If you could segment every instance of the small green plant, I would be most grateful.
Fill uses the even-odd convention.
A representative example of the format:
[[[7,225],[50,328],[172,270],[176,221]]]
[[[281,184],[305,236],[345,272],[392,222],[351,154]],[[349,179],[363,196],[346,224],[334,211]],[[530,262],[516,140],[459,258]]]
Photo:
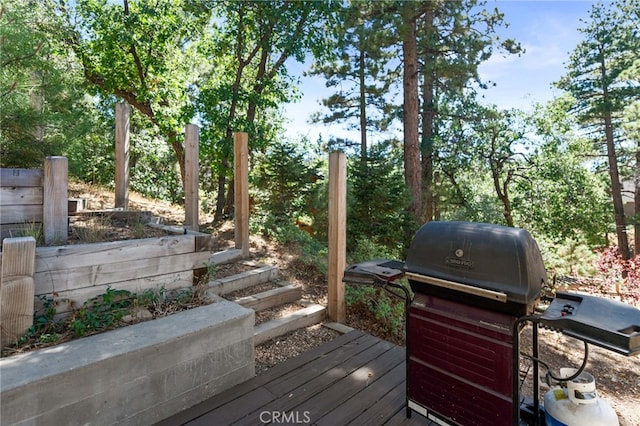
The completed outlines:
[[[374,317],[377,322],[381,325],[382,331],[388,333],[400,341],[404,340],[405,318],[405,311],[404,300],[400,297],[396,297],[387,293],[383,288],[368,286],[352,285],[346,287],[345,296],[346,304],[351,309],[367,312]]]
[[[29,329],[26,334],[19,339],[16,345],[18,347],[25,346],[30,340],[36,340],[41,343],[54,343],[58,341],[60,336],[60,332],[59,323],[56,323],[55,318],[57,311],[55,301],[51,298],[50,298],[41,295],[40,300],[42,303],[42,309],[38,310],[34,315],[34,320],[33,324]]]
[[[17,237],[27,237],[31,236],[39,243],[43,242],[42,224],[38,222],[34,221],[28,222],[24,222],[22,228],[17,231]]]
[[[145,237],[146,233],[146,226],[141,217],[138,217],[136,221],[132,224],[131,228],[133,233],[134,238],[138,239],[143,238]]]
[[[95,216],[85,221],[79,221],[74,224],[73,231],[78,239],[84,242],[90,243],[104,241],[106,240],[108,235],[111,224],[111,218],[108,216]]]
[[[216,263],[212,262],[206,262],[205,265],[206,270],[206,274],[204,275],[200,278],[200,282],[207,282],[213,279],[216,275],[218,271],[218,266]]]
[[[110,329],[117,325],[128,312],[133,303],[134,297],[131,292],[124,290],[115,290],[108,287],[105,293],[88,300],[82,305],[84,306],[73,313],[70,326],[73,332],[76,336],[81,337],[93,332]]]
[[[191,288],[172,290],[167,290],[163,287],[156,289],[148,289],[139,294],[133,293],[128,291],[109,288],[103,293],[88,300],[64,318],[59,318],[56,306],[62,299],[55,300],[51,298],[41,297],[41,305],[34,316],[34,324],[25,335],[20,338],[16,345],[3,349],[3,356],[32,349],[36,349],[76,338],[98,333],[112,329],[124,324],[123,318],[139,309],[145,309],[149,311],[153,318],[167,316],[173,313],[211,303],[203,296],[205,285],[197,285]]]

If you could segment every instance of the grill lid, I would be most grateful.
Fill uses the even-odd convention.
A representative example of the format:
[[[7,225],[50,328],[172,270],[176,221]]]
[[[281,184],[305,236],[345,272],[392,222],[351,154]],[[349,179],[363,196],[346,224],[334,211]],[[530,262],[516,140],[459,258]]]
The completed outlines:
[[[489,300],[493,305],[504,303],[526,305],[532,304],[539,297],[542,285],[547,282],[547,275],[537,243],[526,230],[522,229],[482,223],[433,221],[425,224],[415,234],[410,247],[405,265],[405,272],[410,281],[413,291],[454,295],[463,294],[477,301]]]

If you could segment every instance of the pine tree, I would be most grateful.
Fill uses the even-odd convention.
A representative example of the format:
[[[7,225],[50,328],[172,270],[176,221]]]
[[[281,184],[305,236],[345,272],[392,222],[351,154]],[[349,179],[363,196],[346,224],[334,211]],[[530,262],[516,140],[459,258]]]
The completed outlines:
[[[326,78],[326,87],[335,88],[335,93],[321,102],[329,110],[328,114],[316,113],[312,118],[313,122],[334,123],[345,123],[349,129],[357,129],[360,133],[360,155],[362,161],[366,161],[369,143],[368,132],[386,131],[394,116],[394,107],[388,100],[389,91],[397,76],[390,66],[390,61],[395,58],[395,53],[390,47],[392,33],[389,19],[382,11],[384,4],[352,1],[341,11],[341,17],[335,29],[338,46],[335,51],[333,60],[315,63],[310,73],[322,75]]]
[[[621,131],[621,121],[622,113],[626,105],[640,98],[640,86],[635,82],[624,77],[624,71],[632,66],[640,47],[637,24],[627,10],[638,9],[640,3],[636,0],[624,0],[615,4],[615,8],[609,8],[606,4],[598,3],[592,6],[588,21],[580,31],[585,38],[574,50],[567,65],[569,71],[557,84],[572,95],[576,101],[573,111],[584,128],[590,131],[590,135],[596,143],[603,144],[607,159],[619,252],[622,258],[628,260],[631,256],[626,229],[626,221],[623,205],[619,166],[620,145],[623,141]]]

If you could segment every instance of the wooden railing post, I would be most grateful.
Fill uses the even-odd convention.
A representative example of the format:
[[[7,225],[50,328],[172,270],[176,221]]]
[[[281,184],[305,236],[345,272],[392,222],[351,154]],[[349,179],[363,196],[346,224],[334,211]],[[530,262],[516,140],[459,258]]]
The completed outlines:
[[[36,242],[33,237],[19,237],[17,238],[6,238],[3,243],[2,260],[0,275],[0,347],[4,348],[7,345],[14,344],[20,336],[24,335],[33,324],[34,306],[34,292],[35,250]]]
[[[115,207],[127,210],[128,208],[129,168],[129,150],[130,144],[129,140],[130,106],[126,103],[117,103],[115,107],[115,157],[116,161],[115,166]]]
[[[43,231],[45,244],[63,243],[67,241],[68,231],[68,161],[66,157],[55,156],[53,157],[47,157],[44,164],[43,195]]]
[[[344,322],[346,318],[346,310],[343,279],[346,261],[346,155],[342,152],[331,152],[329,159],[329,171],[328,238],[328,316],[332,321]]]
[[[234,200],[235,222],[235,245],[237,249],[242,249],[242,253],[245,257],[249,255],[249,203],[248,180],[248,134],[243,132],[238,132],[234,134]]]
[[[185,226],[194,231],[199,231],[199,127],[193,124],[187,124],[185,130],[185,200]]]

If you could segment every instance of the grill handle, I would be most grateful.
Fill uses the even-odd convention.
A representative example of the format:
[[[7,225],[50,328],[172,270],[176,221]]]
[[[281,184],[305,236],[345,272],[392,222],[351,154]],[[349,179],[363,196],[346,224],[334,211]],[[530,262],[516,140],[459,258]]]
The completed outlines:
[[[423,275],[412,272],[405,272],[405,275],[408,279],[420,282],[426,284],[449,289],[498,301],[503,303],[507,303],[507,294],[500,292],[485,289],[464,284]]]

